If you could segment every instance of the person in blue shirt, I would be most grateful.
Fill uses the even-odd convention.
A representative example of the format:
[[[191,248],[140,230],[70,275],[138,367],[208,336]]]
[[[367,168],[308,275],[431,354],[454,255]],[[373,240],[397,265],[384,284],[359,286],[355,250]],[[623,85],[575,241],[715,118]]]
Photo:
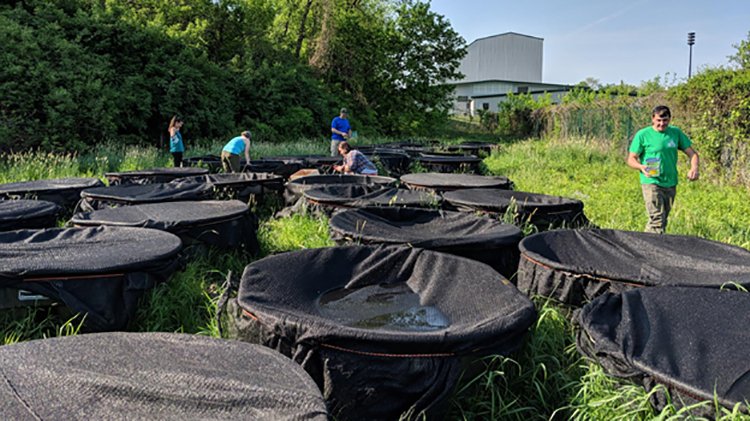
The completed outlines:
[[[170,121],[168,129],[170,137],[170,152],[173,157],[173,167],[182,167],[182,159],[185,148],[180,130],[184,123],[181,117],[174,115]]]
[[[249,153],[250,147],[251,131],[243,131],[240,136],[232,138],[224,147],[221,153],[221,160],[223,168],[225,172],[240,172],[240,155],[244,150],[244,155],[246,162],[250,161]]]
[[[331,128],[332,135],[330,148],[331,156],[335,157],[340,155],[338,148],[339,144],[344,141],[351,138],[352,131],[348,117],[348,110],[345,108],[341,108],[339,116],[335,117],[332,121]]]

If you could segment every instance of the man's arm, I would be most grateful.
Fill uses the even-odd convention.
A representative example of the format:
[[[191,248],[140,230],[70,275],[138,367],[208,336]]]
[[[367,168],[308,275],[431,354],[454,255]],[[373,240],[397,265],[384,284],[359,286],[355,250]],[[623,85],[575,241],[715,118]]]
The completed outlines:
[[[683,151],[688,157],[690,161],[690,169],[687,176],[688,180],[693,181],[697,180],[699,177],[699,158],[698,153],[691,147],[689,147]]]
[[[638,170],[642,173],[647,177],[650,177],[646,170],[646,165],[641,164],[639,156],[633,152],[629,152],[626,162],[628,166],[634,169]]]

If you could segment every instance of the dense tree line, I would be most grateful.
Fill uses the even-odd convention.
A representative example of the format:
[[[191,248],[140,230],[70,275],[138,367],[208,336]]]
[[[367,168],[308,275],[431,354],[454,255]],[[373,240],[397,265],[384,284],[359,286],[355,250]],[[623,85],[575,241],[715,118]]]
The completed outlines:
[[[180,114],[187,120],[186,135],[192,138],[223,137],[243,128],[253,128],[259,137],[270,140],[327,135],[331,118],[343,104],[353,110],[353,119],[362,132],[389,134],[424,134],[445,120],[450,88],[440,83],[456,77],[459,62],[465,51],[465,43],[442,17],[431,11],[428,3],[409,0],[28,0],[2,3],[0,11],[0,150],[18,150],[37,147],[58,150],[80,150],[103,140],[157,144],[171,115]]]

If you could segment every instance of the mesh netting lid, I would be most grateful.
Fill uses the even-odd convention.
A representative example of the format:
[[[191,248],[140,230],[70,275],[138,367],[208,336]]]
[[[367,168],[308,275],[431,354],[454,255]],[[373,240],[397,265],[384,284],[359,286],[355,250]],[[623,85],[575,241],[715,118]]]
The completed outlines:
[[[220,156],[214,155],[204,155],[202,156],[195,156],[191,157],[183,158],[183,163],[196,164],[203,162],[208,164],[219,163],[219,165],[221,160]]]
[[[582,201],[570,198],[532,193],[499,189],[473,188],[471,189],[462,189],[446,192],[443,196],[445,200],[454,205],[461,205],[485,211],[503,213],[514,200],[518,210],[522,212],[553,213],[568,211],[573,212],[581,212],[584,206]]]
[[[264,156],[260,158],[263,160],[272,160],[281,161],[285,163],[296,162],[305,163],[307,158],[316,156],[320,157],[324,155],[284,155],[282,156]]]
[[[185,420],[192,419],[316,420],[325,421],[327,415],[322,395],[313,381],[299,366],[280,354],[267,348],[237,341],[222,340],[196,335],[165,333],[121,333],[91,334],[31,341],[0,347],[0,361],[6,386],[0,392],[0,418],[7,419],[161,419]]]
[[[472,155],[462,155],[449,153],[428,152],[422,153],[418,156],[416,161],[428,163],[456,163],[460,164],[465,163],[479,163],[482,159]]]
[[[402,176],[400,180],[405,183],[411,188],[427,188],[440,191],[474,188],[512,189],[513,184],[507,177],[501,176],[486,176],[467,174],[426,173],[425,173],[416,173]]]
[[[390,177],[365,175],[350,175],[312,175],[298,178],[289,182],[287,186],[302,186],[340,184],[380,185],[386,186],[395,184],[396,179]]]
[[[440,205],[441,197],[425,191],[418,191],[394,188],[383,188],[379,186],[355,185],[325,185],[307,190],[303,193],[308,200],[318,203],[360,208],[370,206],[400,206],[423,207]]]
[[[169,201],[192,200],[203,198],[211,194],[212,186],[206,183],[191,181],[176,181],[178,182],[147,184],[143,185],[118,185],[89,189],[80,193],[83,200],[100,200],[121,202],[128,203],[149,203]]]
[[[173,181],[172,183],[182,181],[203,182],[218,187],[233,187],[281,183],[284,181],[282,176],[270,173],[247,172],[235,173],[213,174],[182,179]]]
[[[381,176],[332,174],[333,175],[313,175],[300,177],[288,182],[286,186],[287,193],[285,195],[287,203],[293,203],[302,196],[303,192],[312,188],[324,185],[344,184],[355,185],[382,186],[394,186],[397,180],[390,177]]]
[[[226,186],[243,185],[255,185],[283,182],[283,177],[279,175],[270,173],[265,173],[251,172],[249,173],[242,173],[220,174],[205,176],[211,184],[222,187]]]
[[[228,200],[226,201],[190,201],[157,203],[104,209],[91,212],[78,213],[71,218],[71,223],[77,226],[91,226],[104,225],[153,228],[163,230],[172,230],[184,226],[190,226],[204,224],[236,218],[249,213],[247,205],[237,200]]]
[[[109,172],[105,173],[105,177],[109,178],[134,177],[165,176],[171,176],[175,178],[182,177],[186,177],[207,174],[208,170],[203,168],[189,167],[166,167],[164,168],[156,168],[119,172]]]
[[[20,230],[0,233],[0,281],[14,281],[45,276],[101,274],[132,270],[142,270],[154,263],[173,258],[181,249],[181,240],[175,235],[154,229],[115,227],[97,227],[93,228],[54,228],[39,230]]]
[[[728,282],[735,282],[750,288],[750,251],[740,247],[691,236],[658,234],[613,230],[558,230],[535,234],[523,239],[520,244],[522,259],[532,265],[553,270],[606,281],[615,280],[643,286],[667,286],[720,287]]]
[[[325,156],[311,156],[306,159],[306,162],[310,165],[314,166],[321,165],[330,165],[335,164],[342,161],[343,158],[339,156],[335,157]]]
[[[492,148],[496,148],[498,146],[496,143],[473,141],[469,142],[464,142],[460,144],[454,145],[448,145],[447,148],[450,151],[455,150],[478,151],[491,152]]]
[[[282,156],[265,156],[260,159],[265,160],[272,160],[281,161],[287,164],[294,163],[298,163],[304,166],[313,165],[312,162],[319,162],[316,160],[323,159],[331,159],[340,160],[340,158],[336,158],[328,157],[324,155],[284,155]]]
[[[0,230],[10,230],[25,227],[27,222],[43,219],[48,219],[52,221],[61,213],[62,209],[54,203],[40,200],[0,200]]]
[[[358,241],[391,244],[409,244],[413,246],[434,249],[457,247],[466,248],[489,248],[517,244],[523,236],[519,227],[492,219],[479,217],[466,213],[424,209],[383,207],[381,208],[353,209],[339,212],[332,217],[329,223],[333,231]]]
[[[383,154],[388,155],[404,155],[408,156],[403,149],[392,147],[380,147],[376,145],[372,145],[368,146],[359,146],[354,148],[367,155],[379,155]]]
[[[238,293],[238,304],[266,326],[285,326],[275,331],[293,334],[292,343],[321,343],[325,345],[344,347],[355,352],[384,352],[394,354],[416,354],[433,355],[437,353],[470,354],[490,350],[504,354],[519,345],[519,340],[536,317],[533,304],[515,288],[488,266],[468,259],[422,249],[388,246],[351,246],[295,251],[265,258],[246,266]]]
[[[582,308],[579,317],[578,350],[597,360],[611,374],[638,380],[649,388],[653,388],[655,382],[668,386],[673,402],[679,405],[681,400],[688,404],[698,401],[714,401],[714,393],[719,404],[730,408],[739,403],[744,411],[748,410],[747,403],[750,399],[750,361],[747,357],[750,346],[750,332],[746,324],[750,310],[750,293],[739,291],[697,288],[662,287],[637,289],[618,294],[604,294]],[[659,408],[668,402],[658,395],[653,401]],[[712,418],[716,413],[713,404],[708,404],[708,411]]]
[[[96,178],[64,178],[60,179],[53,179],[19,182],[0,184],[0,195],[4,194],[8,195],[25,194],[30,194],[42,192],[64,190],[78,190],[101,186],[103,186],[102,180]]]

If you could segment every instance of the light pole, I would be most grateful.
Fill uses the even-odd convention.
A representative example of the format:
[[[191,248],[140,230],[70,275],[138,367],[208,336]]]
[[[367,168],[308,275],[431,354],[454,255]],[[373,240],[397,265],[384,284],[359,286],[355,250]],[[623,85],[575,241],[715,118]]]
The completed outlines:
[[[688,37],[687,42],[689,46],[689,61],[688,74],[688,78],[689,80],[691,76],[692,60],[692,48],[695,43],[695,32],[688,32]]]

